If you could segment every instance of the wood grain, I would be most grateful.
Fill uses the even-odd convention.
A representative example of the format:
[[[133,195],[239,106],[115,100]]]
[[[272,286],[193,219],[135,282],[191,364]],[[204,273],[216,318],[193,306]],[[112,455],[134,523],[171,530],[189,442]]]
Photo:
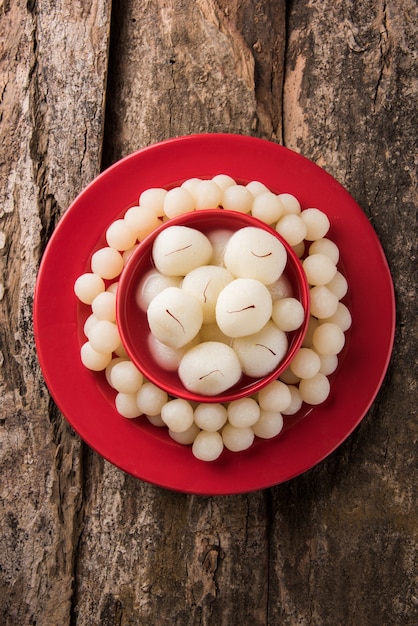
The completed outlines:
[[[413,626],[417,620],[416,579],[417,518],[416,425],[416,244],[416,86],[417,9],[413,0],[368,0],[362,3],[213,0],[102,0],[53,3],[36,0],[0,4],[0,117],[2,202],[0,208],[0,439],[1,445],[0,624],[15,625],[231,625],[306,626],[316,625]],[[389,370],[375,403],[359,427],[334,454],[301,477],[268,490],[238,496],[211,498],[173,493],[136,480],[112,466],[78,440],[49,397],[36,358],[32,325],[32,298],[39,260],[55,225],[77,193],[103,168],[138,148],[166,138],[185,134],[218,131],[253,135],[280,142],[314,160],[344,184],[365,211],[380,238],[391,268],[397,297],[396,343]]]

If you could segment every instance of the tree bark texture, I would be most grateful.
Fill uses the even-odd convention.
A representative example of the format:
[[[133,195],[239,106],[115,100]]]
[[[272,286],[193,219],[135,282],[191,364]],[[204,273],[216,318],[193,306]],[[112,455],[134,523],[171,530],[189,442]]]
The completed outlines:
[[[1,444],[0,623],[10,626],[175,625],[412,626],[418,622],[416,566],[417,531],[416,404],[416,282],[417,4],[412,0],[321,1],[225,0],[76,0],[15,0],[0,3],[0,136],[1,140],[0,271],[0,440]],[[262,137],[294,149],[323,167],[348,189],[366,213],[382,242],[393,276],[397,306],[395,347],[389,369],[376,401],[356,431],[325,461],[292,481],[267,490],[235,496],[205,497],[168,492],[122,473],[81,442],[50,399],[37,361],[32,328],[32,298],[39,262],[48,239],[73,198],[104,168],[136,149],[169,137],[204,132],[231,132]]]

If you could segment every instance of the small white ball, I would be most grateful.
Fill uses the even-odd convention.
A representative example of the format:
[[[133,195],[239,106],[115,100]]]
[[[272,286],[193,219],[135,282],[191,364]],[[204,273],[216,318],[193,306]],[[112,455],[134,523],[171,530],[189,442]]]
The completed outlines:
[[[106,291],[98,294],[91,304],[93,313],[98,320],[107,320],[111,322],[116,322],[116,295],[110,292]]]
[[[285,247],[272,233],[256,227],[244,227],[233,234],[227,244],[224,255],[224,263],[226,268],[237,277],[255,279],[266,285],[271,284],[278,280],[286,266],[287,254]]]
[[[216,305],[216,320],[219,327],[224,334],[231,337],[240,337],[253,334],[262,329],[270,318],[272,313],[272,301],[270,293],[265,285],[258,281],[253,279],[239,278],[229,283],[219,294]]]
[[[305,224],[307,231],[305,239],[309,241],[313,241],[325,237],[330,227],[330,221],[326,214],[316,208],[309,208],[301,211],[301,217]]]
[[[196,186],[193,192],[196,208],[197,210],[204,209],[217,208],[221,204],[222,198],[222,191],[218,185],[212,180],[201,180]]]
[[[283,213],[284,209],[280,199],[277,195],[269,191],[260,194],[255,197],[253,201],[251,212],[253,216],[268,224],[273,224],[279,220]]]
[[[208,264],[213,252],[211,243],[207,237],[200,231],[189,227],[176,225],[167,228],[161,232],[156,238],[153,245],[152,255],[155,266],[158,271],[169,276],[183,276],[192,270],[200,266]]]
[[[311,378],[319,372],[321,364],[319,355],[313,350],[309,348],[300,348],[290,363],[290,369],[296,376],[302,379]]]
[[[246,398],[238,399],[229,403],[227,410],[228,422],[237,428],[246,428],[254,425],[260,417],[260,408],[258,402],[252,398],[248,397]]]
[[[328,376],[335,372],[338,366],[338,355],[320,355],[321,364],[320,371],[324,375]]]
[[[338,271],[337,271],[329,283],[326,284],[327,288],[335,294],[340,301],[347,293],[348,291],[348,282],[346,278]]]
[[[96,351],[88,341],[82,345],[80,352],[81,360],[84,366],[88,369],[94,371],[100,371],[104,370],[110,362],[112,357],[111,353],[106,354]]]
[[[201,432],[197,434],[192,446],[192,452],[196,459],[209,462],[216,460],[222,453],[224,447],[221,434],[217,432],[207,432],[202,430]]]
[[[168,191],[164,199],[164,212],[167,217],[171,218],[193,211],[195,207],[195,201],[193,196],[185,187],[177,187]]]
[[[240,363],[236,354],[232,348],[222,343],[216,342],[203,342],[186,351],[179,365],[178,373],[181,381],[186,389],[207,396],[213,396],[223,392],[230,388],[240,380],[242,373]]]
[[[143,375],[130,360],[120,360],[119,362],[115,363],[111,369],[109,377],[111,386],[119,392],[127,394],[136,394],[140,388],[143,382]]]
[[[162,224],[162,223],[154,209],[148,207],[136,206],[127,210],[125,214],[124,219],[128,227],[135,235],[138,240],[141,241],[149,234]]]
[[[254,199],[254,197],[246,187],[242,185],[236,185],[227,188],[223,193],[222,200],[222,205],[224,209],[244,213],[250,213]]]
[[[279,380],[287,385],[287,386],[292,385],[296,385],[300,382],[300,378],[295,375],[292,371],[289,366],[279,375]]]
[[[273,302],[272,318],[275,324],[283,331],[288,332],[295,330],[301,326],[305,318],[305,312],[303,306],[300,301],[295,298],[283,298]]]
[[[131,230],[124,219],[117,219],[107,229],[105,235],[107,243],[110,247],[120,251],[125,251],[132,247],[136,241],[136,233]]]
[[[142,192],[139,198],[139,206],[152,209],[156,215],[163,215],[163,211],[164,199],[167,193],[167,190],[162,188],[148,188]]]
[[[297,386],[292,385],[288,385],[291,396],[291,401],[287,409],[282,411],[283,415],[293,415],[297,413],[301,408],[303,403],[303,399]]]
[[[152,269],[145,274],[141,280],[136,291],[136,302],[142,311],[146,312],[152,300],[165,289],[169,287],[175,287],[180,288],[182,280],[179,276],[167,276],[158,271],[159,270]]]
[[[160,414],[156,415],[146,415],[147,420],[154,426],[158,428],[166,428],[166,426],[162,419]]]
[[[201,403],[195,408],[194,415],[194,420],[197,426],[204,431],[213,432],[220,430],[223,427],[227,420],[227,409],[222,403]]]
[[[168,401],[162,408],[161,413],[161,418],[171,431],[179,433],[186,431],[192,426],[194,417],[194,412],[190,403],[184,399],[179,398]]]
[[[320,238],[322,239],[318,239],[311,244],[308,250],[308,254],[314,254],[319,253],[324,254],[330,258],[335,265],[337,265],[339,258],[339,249],[337,245],[329,239],[325,238]]]
[[[278,195],[283,207],[283,214],[300,214],[301,210],[301,206],[298,200],[294,195],[287,193],[282,193]]]
[[[305,224],[299,215],[295,214],[284,214],[278,221],[275,227],[276,231],[292,246],[295,246],[304,241],[307,230]]]
[[[163,369],[169,371],[177,371],[181,360],[186,350],[186,346],[178,348],[174,348],[161,342],[150,332],[148,339],[148,345],[152,356],[156,363]]]
[[[248,449],[252,444],[254,440],[254,433],[251,427],[238,428],[227,422],[222,431],[222,438],[224,446],[231,451],[236,452],[242,451]]]
[[[200,304],[196,297],[176,287],[168,287],[156,296],[151,302],[147,310],[147,318],[150,329],[153,335],[160,341],[173,348],[180,348],[188,343],[196,336],[200,329],[203,321],[203,312]]]
[[[325,285],[331,281],[337,272],[337,268],[328,255],[317,253],[308,256],[303,262],[302,266],[310,285]]]
[[[304,337],[302,342],[301,347],[305,347],[312,348],[313,344],[312,340],[313,334],[315,330],[319,325],[319,321],[311,315],[309,319],[307,330]]]
[[[213,176],[212,181],[217,184],[218,187],[223,191],[229,187],[237,185],[234,179],[230,176],[225,174],[218,174],[218,175]]]
[[[289,407],[291,400],[291,394],[287,385],[283,382],[279,380],[275,380],[271,382],[258,392],[258,402],[261,409],[268,412],[280,413]]]
[[[104,292],[105,288],[105,283],[100,275],[93,273],[84,273],[77,278],[74,284],[74,292],[78,299],[85,304],[90,305],[98,294]]]
[[[350,312],[347,306],[341,302],[339,302],[335,313],[331,317],[321,320],[321,324],[323,322],[335,323],[345,332],[351,327],[352,321],[352,317]]]
[[[152,383],[148,382],[144,382],[136,394],[136,400],[138,407],[142,413],[148,416],[153,416],[160,415],[163,407],[168,402],[168,394],[163,390]]]
[[[84,324],[83,329],[84,335],[88,338],[91,329],[95,324],[98,320],[94,314],[91,314],[86,320]]]
[[[292,297],[293,292],[291,284],[288,278],[285,274],[282,274],[278,280],[271,284],[267,286],[271,295],[273,302],[279,299],[283,298]]]
[[[342,329],[337,324],[327,322],[319,325],[313,335],[313,346],[319,354],[339,354],[343,348],[345,343],[345,335]]]
[[[315,286],[310,289],[310,310],[312,315],[320,319],[330,318],[336,312],[338,305],[338,298],[334,293],[325,286]]]
[[[259,195],[263,193],[270,192],[270,191],[267,186],[262,183],[259,181],[250,181],[246,186],[246,187],[251,193],[254,197],[254,198]]]
[[[121,272],[123,268],[123,259],[121,254],[116,250],[110,247],[105,247],[94,252],[91,258],[91,266],[92,272],[100,276],[105,279],[112,279],[117,277]]]
[[[116,396],[115,401],[115,405],[117,410],[123,417],[132,419],[137,417],[141,415],[141,412],[138,408],[136,401],[136,393],[123,393],[119,392]]]
[[[112,359],[106,367],[105,372],[105,376],[108,384],[111,386],[111,377],[110,379],[111,372],[116,363],[126,360],[119,357],[114,357],[116,358],[112,358]]]
[[[89,333],[89,341],[94,350],[103,354],[108,354],[113,352],[119,345],[121,341],[117,325],[114,323],[107,320],[98,320],[91,329]]]
[[[299,392],[303,401],[311,405],[318,405],[325,401],[329,395],[330,391],[330,384],[328,379],[323,373],[317,373],[314,377],[301,380],[299,387]]]
[[[187,430],[180,432],[176,432],[170,429],[168,431],[169,436],[178,443],[182,445],[192,445],[197,435],[199,434],[200,430],[197,425],[193,423]]]
[[[283,418],[280,412],[261,410],[259,419],[256,424],[252,428],[254,433],[257,437],[265,439],[270,439],[278,435],[282,431],[283,427]]]

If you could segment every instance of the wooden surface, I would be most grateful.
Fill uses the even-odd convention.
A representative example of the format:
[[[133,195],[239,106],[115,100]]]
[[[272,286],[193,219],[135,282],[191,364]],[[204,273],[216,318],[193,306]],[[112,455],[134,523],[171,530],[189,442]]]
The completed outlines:
[[[76,0],[4,0],[0,5],[0,136],[1,140],[0,269],[0,439],[1,445],[0,624],[22,626],[159,625],[414,626],[418,623],[417,556],[416,377],[416,278],[417,12],[415,0],[316,1],[164,0]],[[364,209],[382,242],[393,276],[397,301],[397,325],[393,357],[379,395],[361,425],[338,450],[318,466],[286,484],[252,494],[218,498],[186,496],[151,486],[122,473],[80,442],[49,398],[37,361],[32,328],[32,300],[38,265],[47,240],[72,199],[102,168],[142,146],[177,135],[218,131],[248,134],[273,140],[304,154],[337,178]]]

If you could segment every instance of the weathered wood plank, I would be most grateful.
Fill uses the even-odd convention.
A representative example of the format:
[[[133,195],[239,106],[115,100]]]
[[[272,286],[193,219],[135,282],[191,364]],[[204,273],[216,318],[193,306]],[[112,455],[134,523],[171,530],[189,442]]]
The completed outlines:
[[[70,620],[74,557],[79,530],[78,517],[81,505],[80,443],[50,401],[37,364],[32,327],[32,298],[38,263],[49,235],[76,192],[98,173],[100,164],[104,90],[107,57],[109,2],[62,2],[58,8],[53,2],[3,3],[0,10],[1,51],[0,55],[1,89],[1,115],[0,132],[2,151],[0,166],[2,201],[0,212],[0,309],[1,331],[0,404],[2,457],[0,554],[1,558],[0,620],[4,624],[68,624]]]

